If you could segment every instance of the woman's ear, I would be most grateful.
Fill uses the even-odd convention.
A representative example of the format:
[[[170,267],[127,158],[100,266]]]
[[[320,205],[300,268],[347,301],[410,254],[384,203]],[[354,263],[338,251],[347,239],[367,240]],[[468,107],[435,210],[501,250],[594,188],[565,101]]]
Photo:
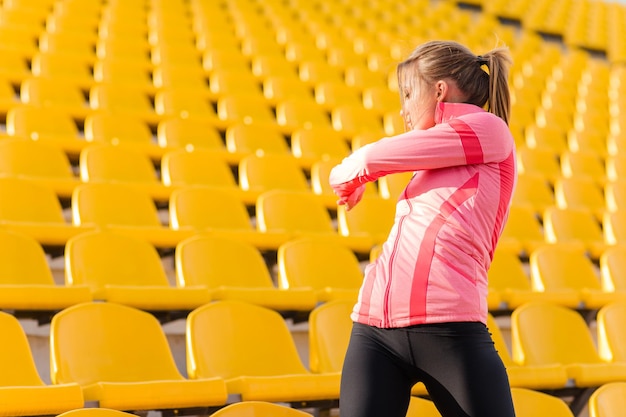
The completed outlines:
[[[447,100],[445,100],[448,94],[448,86],[447,82],[443,80],[439,80],[435,85],[436,94],[436,98],[438,102],[442,102]]]

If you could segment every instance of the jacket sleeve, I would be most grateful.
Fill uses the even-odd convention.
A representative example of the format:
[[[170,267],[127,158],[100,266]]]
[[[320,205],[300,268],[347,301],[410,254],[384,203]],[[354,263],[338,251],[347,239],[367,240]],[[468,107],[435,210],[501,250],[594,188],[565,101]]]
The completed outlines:
[[[340,199],[348,196],[356,189],[367,182],[374,181],[385,175],[400,172],[426,170],[473,164],[500,162],[507,158],[513,150],[514,143],[510,131],[504,122],[500,123],[494,120],[489,113],[479,114],[472,120],[453,119],[426,130],[415,130],[391,137],[385,138],[365,146],[356,151],[331,170],[329,183]]]

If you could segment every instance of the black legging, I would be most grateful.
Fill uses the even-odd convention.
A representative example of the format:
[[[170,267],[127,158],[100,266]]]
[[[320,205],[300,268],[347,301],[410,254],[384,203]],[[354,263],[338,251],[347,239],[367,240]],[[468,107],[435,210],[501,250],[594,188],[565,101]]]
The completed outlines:
[[[423,382],[431,398],[443,417],[515,417],[508,378],[504,366],[485,325],[481,323],[468,322],[420,325],[405,328],[383,329],[355,323],[353,329],[342,373],[340,404],[340,417],[406,417],[412,386],[419,381]]]

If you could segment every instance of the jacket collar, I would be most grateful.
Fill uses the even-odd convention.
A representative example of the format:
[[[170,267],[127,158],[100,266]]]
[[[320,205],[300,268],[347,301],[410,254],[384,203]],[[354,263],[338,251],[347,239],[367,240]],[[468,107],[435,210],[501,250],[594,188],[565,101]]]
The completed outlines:
[[[472,104],[462,103],[440,102],[437,105],[435,115],[435,123],[438,124],[447,122],[450,120],[463,115],[480,112],[484,112],[485,110],[477,106]]]

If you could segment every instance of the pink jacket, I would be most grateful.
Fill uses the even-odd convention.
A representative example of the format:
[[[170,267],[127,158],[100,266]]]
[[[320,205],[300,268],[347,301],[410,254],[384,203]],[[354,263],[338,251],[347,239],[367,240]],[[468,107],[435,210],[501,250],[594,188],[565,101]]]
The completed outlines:
[[[516,178],[515,145],[509,129],[502,119],[474,105],[457,103],[439,103],[436,114],[436,126],[426,130],[415,130],[392,137],[385,138],[361,148],[345,159],[330,172],[330,183],[340,199],[356,195],[365,184],[391,173],[416,171],[397,203],[394,225],[377,261],[367,266],[359,297],[352,314],[353,321],[380,327],[402,327],[426,323],[469,321],[487,322],[487,271],[507,216]]]

